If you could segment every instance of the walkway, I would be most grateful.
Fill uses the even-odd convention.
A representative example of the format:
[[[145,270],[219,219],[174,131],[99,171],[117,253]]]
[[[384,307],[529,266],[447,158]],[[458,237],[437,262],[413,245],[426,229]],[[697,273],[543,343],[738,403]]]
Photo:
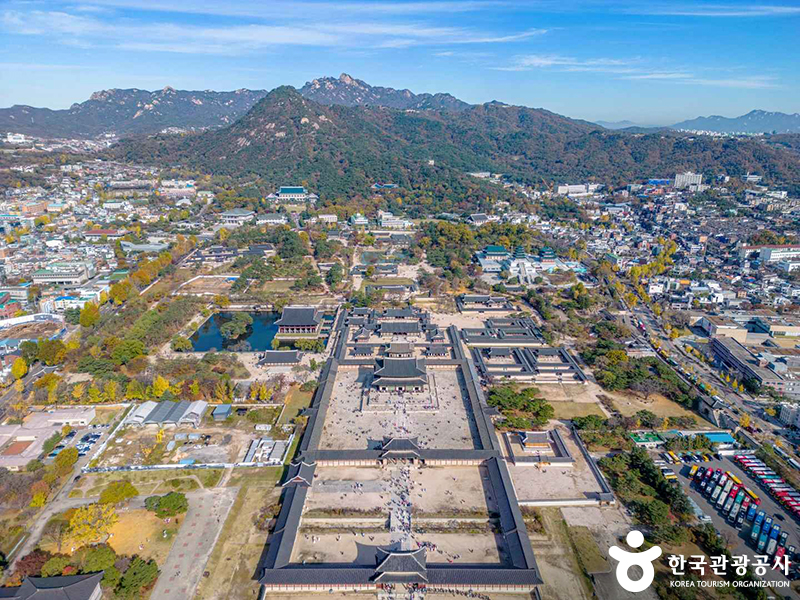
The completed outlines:
[[[197,491],[187,495],[190,499],[188,512],[182,518],[182,523],[166,561],[161,567],[161,572],[151,597],[161,600],[183,600],[193,597],[210,555],[222,530],[228,514],[236,498],[238,488],[217,488],[212,490]]]

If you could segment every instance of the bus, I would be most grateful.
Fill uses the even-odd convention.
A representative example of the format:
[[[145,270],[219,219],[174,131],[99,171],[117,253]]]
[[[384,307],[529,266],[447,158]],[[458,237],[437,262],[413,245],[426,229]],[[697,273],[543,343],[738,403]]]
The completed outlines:
[[[674,464],[679,464],[681,461],[676,454],[672,451],[668,451],[667,454],[673,463]]]
[[[689,473],[689,478],[693,478],[697,475],[699,468],[697,465],[693,465],[690,470]]]
[[[753,492],[753,491],[746,487],[745,488],[745,492],[751,499],[756,505],[760,504],[760,499],[758,495]]]
[[[735,484],[740,485],[742,484],[742,481],[737,477],[733,474],[730,474],[729,477],[733,480]]]

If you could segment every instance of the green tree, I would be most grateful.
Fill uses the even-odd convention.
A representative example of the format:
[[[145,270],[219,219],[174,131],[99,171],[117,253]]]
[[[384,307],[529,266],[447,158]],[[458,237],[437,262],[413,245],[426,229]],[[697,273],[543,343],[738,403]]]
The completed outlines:
[[[335,288],[343,281],[344,277],[344,270],[342,266],[339,262],[335,262],[331,267],[326,274],[325,279],[327,283],[331,288]]]
[[[126,501],[138,495],[138,490],[131,482],[123,480],[110,483],[100,494],[99,501],[102,504],[118,504]]]
[[[192,351],[193,347],[192,342],[187,338],[183,336],[175,336],[171,342],[171,347],[173,351],[178,352],[188,352]]]
[[[117,365],[126,364],[135,358],[146,354],[145,344],[141,340],[135,339],[125,339],[117,345],[112,352],[112,358]]]
[[[120,579],[116,592],[119,597],[126,599],[131,599],[141,597],[143,589],[147,588],[155,582],[158,576],[158,566],[153,560],[146,561],[137,556],[133,560],[128,568]]]
[[[170,492],[163,496],[152,496],[145,499],[145,508],[150,511],[155,513],[157,517],[161,518],[172,517],[184,513],[188,510],[188,501],[185,495],[179,492]]]
[[[117,555],[111,547],[105,544],[102,544],[85,549],[86,550],[82,557],[82,572],[89,573],[104,571],[112,567],[117,559]]]
[[[71,561],[70,557],[62,555],[57,555],[52,557],[42,566],[41,573],[41,577],[52,577],[61,575],[66,567],[70,565]]]

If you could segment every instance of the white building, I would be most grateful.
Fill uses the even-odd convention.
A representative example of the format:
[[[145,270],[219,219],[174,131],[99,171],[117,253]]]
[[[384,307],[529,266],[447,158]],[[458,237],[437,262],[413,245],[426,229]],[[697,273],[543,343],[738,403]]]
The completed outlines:
[[[800,245],[770,245],[761,247],[759,255],[760,260],[765,263],[770,263],[800,259]]]
[[[407,229],[412,227],[413,225],[410,221],[394,215],[390,212],[386,211],[378,211],[378,219],[381,227],[388,229]]]
[[[222,213],[220,215],[220,219],[223,225],[227,226],[238,227],[251,221],[255,215],[255,211],[240,208],[236,208]]]
[[[674,187],[677,189],[684,189],[694,185],[698,186],[702,184],[702,174],[698,174],[688,171],[687,172],[676,174],[675,178]]]
[[[586,196],[591,195],[601,190],[603,186],[600,184],[569,184],[565,185],[559,185],[557,189],[558,195],[577,196]]]
[[[353,226],[361,226],[365,227],[368,226],[368,222],[367,218],[360,213],[356,213],[350,217],[350,224]]]
[[[320,214],[319,216],[319,220],[325,223],[335,224],[338,223],[338,216],[335,214]]]
[[[258,216],[257,220],[257,224],[262,225],[286,225],[288,221],[285,215],[280,213],[266,213]]]

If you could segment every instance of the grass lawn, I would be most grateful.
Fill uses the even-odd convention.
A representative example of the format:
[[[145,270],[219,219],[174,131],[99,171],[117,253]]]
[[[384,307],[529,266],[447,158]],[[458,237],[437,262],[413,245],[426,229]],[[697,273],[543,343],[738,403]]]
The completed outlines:
[[[231,476],[226,483],[226,487],[247,486],[257,485],[263,487],[274,487],[281,479],[283,472],[283,467],[257,467],[255,468],[244,468],[234,469]]]
[[[134,509],[124,512],[119,512],[119,521],[111,529],[112,536],[108,542],[117,554],[138,555],[144,558],[153,558],[160,566],[164,564],[179,526],[173,517],[168,524],[145,509]],[[182,523],[184,515],[178,516],[178,521]]]
[[[285,292],[289,291],[294,283],[294,280],[277,280],[273,281],[268,281],[264,283],[261,287],[262,291],[269,292]]]
[[[107,485],[115,481],[126,480],[131,482],[137,489],[140,495],[151,495],[155,493],[163,494],[172,491],[188,492],[196,489],[213,487],[217,485],[223,473],[224,469],[198,469],[189,474],[179,469],[162,471],[146,471],[118,473],[100,473],[84,475],[70,494],[70,497],[90,497],[99,496]]]
[[[606,418],[599,405],[592,403],[557,402],[550,402],[555,411],[554,419],[571,419],[591,415],[597,415]]]
[[[168,554],[179,525],[173,517],[168,524],[145,509],[135,509],[127,510],[123,509],[118,511],[119,520],[110,530],[110,536],[107,542],[118,555],[139,555],[146,559],[153,558],[162,566]],[[39,547],[50,552],[57,553],[59,549],[52,540],[46,539],[39,542]],[[71,510],[52,518],[50,521],[67,520],[73,511]],[[60,552],[70,554],[70,547],[63,544]],[[182,515],[177,520],[182,523]]]
[[[576,554],[584,569],[588,574],[601,573],[606,573],[610,571],[610,565],[601,552],[591,532],[587,527],[581,526],[567,527],[571,541],[576,550]]]
[[[288,392],[285,402],[286,406],[281,417],[278,421],[278,425],[286,424],[296,417],[302,409],[310,405],[313,394],[312,392],[305,392],[300,390],[299,386],[292,386]]]
[[[91,424],[99,424],[103,425],[111,423],[120,413],[121,409],[118,407],[108,407],[99,406],[95,407],[96,415]]]

